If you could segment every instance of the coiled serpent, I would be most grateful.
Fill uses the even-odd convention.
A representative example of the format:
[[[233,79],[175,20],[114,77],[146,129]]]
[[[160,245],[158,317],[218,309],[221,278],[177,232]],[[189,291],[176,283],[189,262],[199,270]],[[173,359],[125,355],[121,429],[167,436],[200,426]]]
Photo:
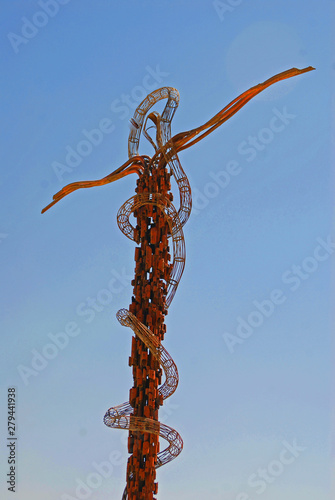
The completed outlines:
[[[164,216],[168,224],[173,243],[173,256],[172,271],[167,281],[166,307],[170,306],[185,267],[185,243],[182,229],[190,215],[192,203],[190,186],[179,160],[177,153],[193,145],[227,120],[257,94],[274,83],[314,69],[309,67],[301,70],[294,68],[283,72],[248,90],[232,101],[211,119],[200,127],[178,134],[171,138],[171,122],[179,103],[179,92],[171,87],[163,87],[149,94],[135,110],[128,142],[129,160],[112,173],[100,180],[71,183],[54,195],[51,203],[41,211],[43,213],[69,193],[81,188],[87,188],[107,184],[135,172],[140,176],[149,165],[154,169],[163,158],[170,168],[178,186],[180,202],[179,211],[175,209],[170,199],[159,193],[144,193],[135,195],[123,204],[117,215],[118,226],[127,237],[138,242],[135,230],[128,219],[138,208],[148,205],[154,205]],[[182,450],[183,442],[177,431],[153,419],[142,417],[136,417],[132,414],[133,409],[129,402],[108,409],[104,417],[104,423],[110,427],[156,434],[168,441],[168,447],[157,455],[155,466],[157,468],[177,457]],[[117,313],[117,318],[121,324],[132,329],[136,336],[143,342],[160,364],[165,372],[166,380],[158,390],[164,400],[173,394],[178,384],[178,370],[171,357],[151,330],[126,309],[120,309]],[[156,150],[152,158],[138,154],[139,139],[144,125],[143,133]],[[152,106],[162,99],[168,99],[162,115],[155,112],[149,114],[144,123],[144,118]],[[146,124],[149,118],[156,129],[156,143],[150,138]],[[123,500],[128,498],[127,485],[123,494]]]

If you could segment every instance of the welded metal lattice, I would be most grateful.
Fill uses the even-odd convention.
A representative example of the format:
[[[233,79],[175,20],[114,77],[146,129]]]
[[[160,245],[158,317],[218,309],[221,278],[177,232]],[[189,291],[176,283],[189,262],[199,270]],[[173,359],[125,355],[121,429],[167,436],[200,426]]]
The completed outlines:
[[[118,211],[117,220],[120,231],[140,246],[135,249],[135,263],[134,295],[129,310],[121,309],[116,313],[119,322],[133,330],[135,336],[132,340],[132,354],[128,363],[133,366],[134,386],[130,390],[129,401],[109,409],[104,416],[106,426],[129,430],[128,448],[131,455],[128,460],[127,481],[122,500],[152,500],[159,486],[155,482],[155,469],[167,463],[179,455],[183,447],[183,442],[177,431],[158,421],[158,409],[165,399],[173,394],[178,384],[178,370],[170,355],[161,344],[165,332],[164,317],[175,294],[185,266],[185,244],[182,228],[190,216],[192,203],[190,184],[178,158],[178,153],[199,141],[227,120],[258,93],[276,82],[315,69],[309,67],[301,70],[294,68],[279,74],[243,93],[202,126],[176,135],[171,138],[171,122],[179,103],[179,93],[175,88],[163,87],[149,94],[137,108],[131,122],[132,126],[128,142],[129,159],[112,173],[100,180],[77,182],[70,184],[54,195],[52,202],[41,211],[44,212],[66,195],[78,189],[103,185],[112,182],[132,173],[138,173],[137,194],[126,201]],[[155,151],[154,156],[139,155],[138,151],[141,133],[152,145]],[[179,211],[173,207],[170,180],[171,174],[175,179],[179,194]],[[163,113],[148,112],[160,99],[168,99]],[[169,442],[166,449],[159,451],[159,436]],[[168,237],[172,240],[173,258],[170,264]],[[137,220],[137,224],[134,228],[128,219],[133,213]],[[165,383],[159,386],[162,369],[165,374]],[[155,140],[148,134],[151,127],[156,131]],[[152,127],[147,126],[148,119],[152,122]]]

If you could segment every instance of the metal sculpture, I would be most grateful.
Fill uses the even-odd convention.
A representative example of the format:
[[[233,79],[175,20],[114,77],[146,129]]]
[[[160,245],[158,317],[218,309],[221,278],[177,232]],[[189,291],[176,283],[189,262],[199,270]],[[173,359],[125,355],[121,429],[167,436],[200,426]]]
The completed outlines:
[[[62,198],[77,189],[103,185],[112,182],[132,173],[138,173],[136,194],[122,205],[117,215],[117,222],[120,229],[126,236],[138,244],[135,250],[135,276],[133,282],[133,295],[129,310],[123,308],[116,313],[119,322],[133,330],[132,347],[129,365],[133,367],[134,386],[130,389],[129,401],[109,409],[104,416],[106,426],[129,430],[128,449],[130,455],[127,466],[127,482],[122,498],[132,500],[152,500],[158,489],[155,470],[179,455],[183,447],[183,442],[177,431],[158,421],[158,410],[164,400],[173,394],[178,384],[178,370],[172,358],[161,344],[166,330],[164,318],[174,296],[183,272],[185,263],[185,243],[182,229],[190,215],[192,202],[190,185],[178,157],[178,153],[199,141],[227,120],[258,93],[276,82],[315,69],[310,67],[301,70],[294,68],[277,75],[243,93],[202,126],[176,135],[171,138],[171,122],[179,102],[179,93],[175,88],[163,87],[149,94],[138,107],[132,119],[128,145],[129,160],[112,173],[100,180],[71,183],[56,194],[50,204],[42,210],[42,214]],[[139,155],[138,151],[141,132],[156,150],[153,156]],[[180,198],[178,212],[173,205],[170,180],[172,174],[177,184]],[[161,99],[168,99],[162,115],[148,111]],[[159,437],[163,437],[169,444],[165,450],[159,452]],[[172,239],[173,259],[171,264],[168,241]],[[133,213],[137,221],[136,227],[132,226],[129,219]],[[148,134],[151,127],[155,128],[155,140]],[[159,387],[163,370],[165,374],[165,383]],[[152,127],[147,126],[148,119],[153,123]]]

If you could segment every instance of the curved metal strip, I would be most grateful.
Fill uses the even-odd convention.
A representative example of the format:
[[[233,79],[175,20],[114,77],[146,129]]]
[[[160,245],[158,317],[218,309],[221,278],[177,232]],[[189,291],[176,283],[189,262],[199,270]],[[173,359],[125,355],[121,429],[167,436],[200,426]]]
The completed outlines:
[[[185,267],[186,251],[184,237],[181,223],[177,212],[173,205],[169,200],[158,193],[144,193],[146,194],[137,195],[127,200],[120,208],[117,215],[117,222],[120,229],[128,238],[135,241],[134,228],[129,221],[130,214],[142,206],[149,204],[157,206],[163,213],[169,225],[173,243],[173,258],[171,274],[167,282],[168,286],[166,301],[167,308],[170,305],[175,294]]]

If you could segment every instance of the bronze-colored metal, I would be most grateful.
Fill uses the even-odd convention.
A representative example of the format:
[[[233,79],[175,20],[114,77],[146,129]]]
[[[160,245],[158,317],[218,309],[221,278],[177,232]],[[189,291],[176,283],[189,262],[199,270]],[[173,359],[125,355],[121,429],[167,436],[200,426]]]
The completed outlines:
[[[279,74],[243,93],[202,126],[176,135],[171,138],[171,122],[179,103],[179,92],[171,87],[163,87],[149,94],[137,108],[132,119],[128,145],[129,160],[109,175],[100,180],[71,183],[55,194],[51,203],[41,211],[44,212],[66,195],[77,189],[98,186],[112,182],[132,173],[138,173],[136,195],[127,200],[118,211],[117,222],[120,229],[127,237],[138,244],[135,250],[135,277],[132,283],[134,287],[132,301],[128,309],[121,309],[116,313],[119,322],[133,331],[135,335],[132,339],[132,352],[128,364],[133,367],[134,386],[130,389],[129,401],[109,409],[104,416],[104,422],[108,427],[129,430],[128,449],[130,455],[127,467],[127,481],[122,500],[153,500],[158,488],[155,470],[178,456],[183,448],[183,442],[177,431],[158,421],[158,410],[163,401],[175,392],[179,380],[177,367],[169,354],[161,344],[165,331],[164,317],[178,287],[185,265],[185,246],[183,228],[190,215],[192,203],[190,184],[178,158],[178,152],[193,145],[227,120],[259,92],[276,82],[315,69],[309,67],[301,70],[294,68]],[[141,132],[153,147],[155,152],[153,157],[138,154]],[[170,179],[171,174],[176,181],[179,193],[179,208],[177,212],[172,202]],[[154,111],[148,114],[149,110],[161,99],[168,99],[162,115]],[[167,448],[159,452],[159,436],[168,442]],[[168,238],[172,241],[173,253],[172,263],[169,251]],[[133,227],[128,219],[132,213],[138,223]],[[148,132],[152,127],[157,132],[154,140]],[[165,382],[160,387],[162,368],[165,374]],[[149,119],[153,125],[148,127]]]

